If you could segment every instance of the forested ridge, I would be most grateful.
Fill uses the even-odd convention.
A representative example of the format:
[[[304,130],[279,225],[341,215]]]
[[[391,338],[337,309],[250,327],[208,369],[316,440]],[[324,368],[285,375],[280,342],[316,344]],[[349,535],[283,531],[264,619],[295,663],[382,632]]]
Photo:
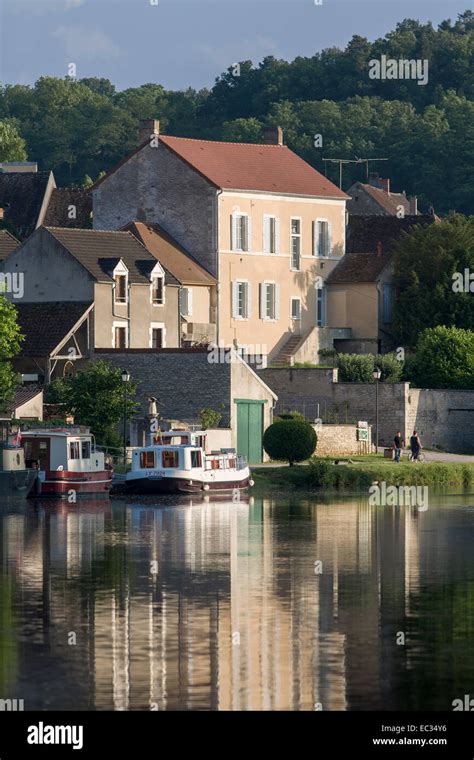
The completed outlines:
[[[229,66],[210,90],[171,91],[153,82],[118,92],[110,80],[99,78],[71,80],[43,76],[32,86],[5,84],[0,88],[0,161],[22,158],[38,161],[41,169],[53,169],[58,185],[83,184],[87,177],[94,179],[112,166],[137,144],[137,123],[142,118],[160,118],[162,132],[182,136],[252,142],[262,140],[262,126],[279,124],[284,128],[285,143],[320,171],[324,171],[322,157],[382,157],[390,160],[372,167],[392,178],[392,188],[419,196],[422,211],[431,203],[440,214],[453,210],[467,214],[474,213],[474,12],[466,11],[455,21],[446,20],[437,27],[408,19],[374,43],[356,34],[344,49],[330,48],[309,57],[299,57],[291,62],[268,57],[255,66],[250,60]],[[429,82],[421,87],[416,80],[379,80],[369,78],[369,60],[382,57],[429,60]],[[354,179],[365,179],[361,166],[345,169],[343,186],[347,188]],[[316,134],[322,135],[322,147],[314,147]],[[337,173],[332,167],[328,176],[337,182]]]

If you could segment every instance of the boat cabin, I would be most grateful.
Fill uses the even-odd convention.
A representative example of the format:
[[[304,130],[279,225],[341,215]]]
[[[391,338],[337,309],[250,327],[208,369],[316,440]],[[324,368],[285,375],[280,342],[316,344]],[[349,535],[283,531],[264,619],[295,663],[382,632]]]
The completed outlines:
[[[205,455],[202,448],[194,445],[182,445],[158,445],[142,448],[134,451],[132,457],[132,470],[160,470],[165,472],[172,470],[184,470],[188,471],[193,469],[210,470],[239,469],[241,464],[240,459],[236,455],[235,450],[225,450]]]
[[[23,446],[18,440],[18,426],[12,425],[10,418],[4,418],[0,417],[0,470],[7,471],[25,470],[25,458]]]
[[[94,438],[91,434],[81,433],[72,429],[31,430],[22,433],[22,442],[24,446],[27,466],[36,466],[41,470],[48,471],[61,470],[73,472],[87,472],[104,470],[104,453],[96,450]]]
[[[183,429],[171,429],[173,430],[151,433],[151,443],[155,444],[175,446],[190,446],[188,445],[199,447],[205,450],[206,448],[206,435],[205,431],[191,431]]]

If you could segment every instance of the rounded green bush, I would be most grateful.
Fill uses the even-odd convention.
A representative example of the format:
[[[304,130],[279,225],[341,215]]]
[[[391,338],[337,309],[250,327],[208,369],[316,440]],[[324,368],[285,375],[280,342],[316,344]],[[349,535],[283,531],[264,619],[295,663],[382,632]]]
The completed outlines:
[[[266,429],[263,438],[263,447],[272,460],[287,460],[291,466],[296,462],[303,461],[311,457],[315,450],[317,442],[317,435],[313,428],[308,422],[294,419],[282,420],[274,423]]]

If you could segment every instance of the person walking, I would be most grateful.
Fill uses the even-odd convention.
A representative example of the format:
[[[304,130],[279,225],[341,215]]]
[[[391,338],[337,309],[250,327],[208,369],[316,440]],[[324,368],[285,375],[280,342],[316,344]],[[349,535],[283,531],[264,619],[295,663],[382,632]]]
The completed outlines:
[[[395,436],[394,439],[395,461],[396,462],[400,462],[401,452],[401,451],[405,444],[400,431],[398,431]]]
[[[418,434],[416,430],[414,430],[412,435],[410,439],[410,448],[412,456],[412,461],[418,462],[420,452],[422,448],[421,442]]]

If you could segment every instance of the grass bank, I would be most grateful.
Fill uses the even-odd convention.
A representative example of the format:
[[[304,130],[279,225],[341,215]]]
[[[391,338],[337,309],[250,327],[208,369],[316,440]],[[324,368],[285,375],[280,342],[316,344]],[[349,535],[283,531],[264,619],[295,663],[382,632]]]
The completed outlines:
[[[425,485],[441,489],[454,486],[474,491],[474,464],[451,462],[431,462],[416,464],[386,462],[374,460],[343,465],[336,465],[330,461],[322,459],[313,459],[308,464],[291,467],[269,467],[253,470],[252,475],[256,485],[275,490],[301,490],[366,491],[374,481],[385,482],[389,485]]]

